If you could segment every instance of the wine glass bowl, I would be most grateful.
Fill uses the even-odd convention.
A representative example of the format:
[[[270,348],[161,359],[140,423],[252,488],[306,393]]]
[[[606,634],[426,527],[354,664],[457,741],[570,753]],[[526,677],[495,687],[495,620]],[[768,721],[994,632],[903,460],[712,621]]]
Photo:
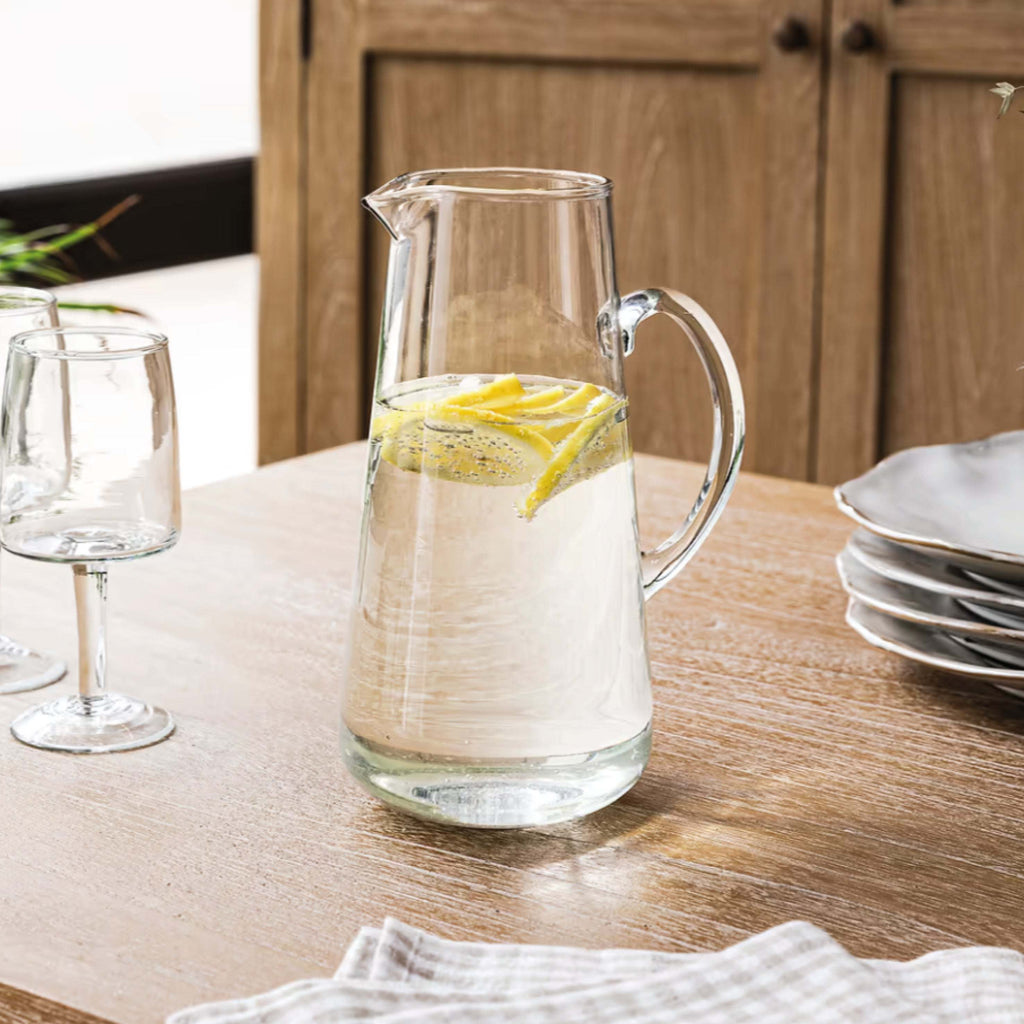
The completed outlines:
[[[63,661],[49,654],[31,649],[4,635],[0,635],[0,694],[7,694],[40,688],[54,683],[66,674],[67,667]],[[52,293],[36,288],[6,285],[0,285],[0,348],[6,348],[12,337],[25,331],[52,327],[58,324],[57,301]]]
[[[165,336],[125,328],[55,328],[22,334],[12,341],[8,367],[7,415],[18,430],[4,445],[4,482],[0,495],[4,547],[22,556],[57,562],[103,561],[135,558],[165,550],[176,541],[180,524],[178,463],[172,383]]]
[[[79,631],[79,694],[31,709],[13,722],[13,735],[30,745],[73,752],[98,752],[130,749],[163,740],[175,728],[168,713],[136,699],[107,693],[105,619],[108,563],[151,555],[170,548],[179,537],[181,513],[175,402],[167,339],[162,335],[129,328],[52,328],[21,333],[10,342],[0,435],[0,537],[6,551],[28,558],[73,566]]]

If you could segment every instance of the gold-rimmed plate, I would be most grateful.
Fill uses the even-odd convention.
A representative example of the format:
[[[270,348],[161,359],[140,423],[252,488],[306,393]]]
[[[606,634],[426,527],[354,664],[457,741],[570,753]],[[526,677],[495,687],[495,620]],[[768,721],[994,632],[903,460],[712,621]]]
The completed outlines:
[[[1024,629],[1024,589],[1001,581],[985,579],[951,565],[938,553],[925,553],[916,548],[890,541],[864,529],[858,529],[850,536],[843,555],[855,560],[879,576],[892,581],[950,597],[959,601],[971,603],[971,612],[978,606],[990,606],[1005,613],[1005,617],[994,621],[1004,621],[1015,616]]]
[[[1018,644],[1024,652],[1024,621],[1009,620],[1001,622],[978,618],[953,597],[889,579],[879,575],[853,557],[847,547],[835,560],[842,585],[848,594],[863,604],[889,616],[951,632],[985,637]]]
[[[887,539],[944,557],[949,562],[967,570],[1014,581],[1024,580],[1024,431],[1014,431],[976,442],[911,448],[890,456],[863,475],[836,488],[835,497],[839,508],[864,528]]]
[[[973,646],[960,643],[939,629],[894,618],[851,599],[847,607],[846,622],[869,644],[922,665],[993,685],[1018,697],[1024,697],[1024,667],[1016,668],[987,656]],[[991,650],[994,641],[989,641],[984,645]]]

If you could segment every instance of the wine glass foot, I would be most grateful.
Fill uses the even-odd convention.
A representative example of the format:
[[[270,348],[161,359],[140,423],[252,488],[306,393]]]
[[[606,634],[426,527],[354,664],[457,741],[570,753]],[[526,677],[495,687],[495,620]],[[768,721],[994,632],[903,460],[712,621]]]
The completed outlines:
[[[115,694],[91,697],[69,696],[33,707],[14,720],[10,730],[15,738],[28,745],[44,749],[76,753],[99,753],[131,750],[159,742],[171,735],[176,725],[167,712],[137,699]]]
[[[9,694],[37,689],[51,684],[62,678],[67,673],[67,666],[63,661],[51,655],[26,648],[5,636],[0,635],[0,694]]]

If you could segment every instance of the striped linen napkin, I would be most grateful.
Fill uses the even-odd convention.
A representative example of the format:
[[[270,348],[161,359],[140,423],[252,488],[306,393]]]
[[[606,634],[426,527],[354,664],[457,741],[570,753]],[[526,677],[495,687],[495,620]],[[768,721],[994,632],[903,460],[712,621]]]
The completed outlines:
[[[802,921],[784,924],[716,953],[680,954],[633,950],[604,950],[451,942],[388,918],[381,929],[362,928],[333,979],[298,981],[255,997],[199,1006],[170,1015],[166,1024],[410,1024],[680,1024],[1010,1024],[1024,1024],[1024,956],[1008,949],[974,948],[939,951],[907,963],[856,959],[822,930]]]

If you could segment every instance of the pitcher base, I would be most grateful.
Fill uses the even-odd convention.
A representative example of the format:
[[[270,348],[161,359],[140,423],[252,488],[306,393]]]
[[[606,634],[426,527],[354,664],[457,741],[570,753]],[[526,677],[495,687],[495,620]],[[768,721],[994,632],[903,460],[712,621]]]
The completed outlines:
[[[649,758],[651,735],[650,724],[642,732],[623,743],[586,754],[483,764],[454,758],[428,757],[390,748],[362,739],[343,728],[342,745],[346,765],[363,787],[380,800],[415,816],[444,823],[479,828],[521,828],[555,823],[585,816],[615,801],[637,782]]]

